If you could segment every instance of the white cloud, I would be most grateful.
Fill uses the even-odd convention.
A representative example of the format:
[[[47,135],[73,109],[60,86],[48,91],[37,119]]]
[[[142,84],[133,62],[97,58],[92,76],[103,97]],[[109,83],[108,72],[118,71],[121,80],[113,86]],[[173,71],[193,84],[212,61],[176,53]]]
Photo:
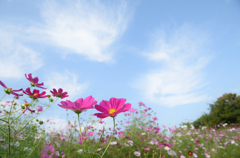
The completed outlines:
[[[19,79],[23,77],[23,75],[26,71],[26,70],[30,71],[34,71],[38,69],[43,65],[42,60],[39,53],[38,53],[27,46],[21,43],[20,41],[16,40],[15,41],[17,34],[18,31],[12,28],[8,29],[2,25],[1,24],[0,33],[0,57],[1,55],[0,62],[0,78],[15,78]]]
[[[171,32],[174,32],[168,36],[166,36],[164,31],[161,31],[153,37],[154,43],[152,50],[142,53],[142,55],[147,57],[151,61],[158,62],[161,64],[161,68],[153,70],[145,74],[135,81],[134,80],[133,86],[141,90],[143,96],[150,101],[154,102],[157,104],[166,106],[171,107],[203,101],[207,99],[207,95],[202,94],[202,89],[208,83],[204,80],[205,74],[203,70],[211,59],[210,55],[205,55],[210,52],[206,48],[209,40],[206,34],[195,29],[187,25],[183,25],[183,26],[176,30]]]
[[[61,4],[54,1],[46,1],[41,9],[41,13],[44,23],[41,27],[37,26],[34,26],[28,29],[28,32],[32,34],[39,39],[41,39],[48,44],[51,44],[65,49],[65,53],[73,53],[80,54],[84,56],[93,61],[104,62],[114,62],[113,58],[112,60],[113,53],[110,48],[111,44],[123,33],[127,26],[128,21],[131,16],[131,12],[127,11],[128,9],[127,3],[124,1],[117,1],[103,4],[96,0],[92,1],[86,1],[67,1]],[[62,55],[65,56],[66,54]]]

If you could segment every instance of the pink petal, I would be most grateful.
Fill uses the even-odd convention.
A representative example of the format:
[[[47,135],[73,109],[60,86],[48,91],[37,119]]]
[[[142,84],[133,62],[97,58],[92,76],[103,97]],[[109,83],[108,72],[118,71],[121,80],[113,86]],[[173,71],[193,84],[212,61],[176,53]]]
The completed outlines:
[[[118,109],[122,111],[120,112],[125,112],[129,110],[131,108],[131,104],[129,103],[125,104],[121,109]]]
[[[118,104],[116,108],[117,111],[123,107],[126,101],[126,99],[122,99],[124,98],[118,100]]]
[[[101,106],[107,110],[108,111],[112,108],[110,103],[108,101],[102,100],[101,104],[100,102],[100,106]]]
[[[108,114],[100,113],[96,113],[93,115],[97,116],[97,117],[102,119],[107,117],[111,115]]]
[[[109,113],[109,111],[103,107],[99,105],[95,105],[95,109],[103,113]]]

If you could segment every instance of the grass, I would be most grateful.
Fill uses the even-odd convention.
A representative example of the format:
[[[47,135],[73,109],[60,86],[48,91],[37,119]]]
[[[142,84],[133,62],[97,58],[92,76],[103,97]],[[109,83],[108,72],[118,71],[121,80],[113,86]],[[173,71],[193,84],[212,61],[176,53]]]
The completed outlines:
[[[116,117],[116,132],[107,151],[104,156],[104,158],[130,158],[134,157],[147,158],[170,158],[174,157],[181,158],[187,158],[194,157],[203,158],[207,157],[216,158],[235,158],[240,157],[240,149],[239,145],[240,141],[240,123],[230,125],[222,124],[219,129],[204,124],[197,129],[194,129],[189,126],[183,126],[171,132],[171,136],[167,136],[166,133],[169,128],[167,127],[160,126],[154,121],[150,122],[153,111],[148,108],[141,110],[142,106],[141,105],[139,111],[125,113],[126,121],[120,120]],[[82,150],[88,151],[92,153],[98,144],[101,130],[99,131],[92,126],[99,123],[100,120],[95,121],[91,119],[91,126],[85,127],[85,131],[82,131],[87,138],[81,146],[79,143],[80,139],[79,134],[79,127],[74,123],[68,121],[68,127],[66,131],[62,130],[53,130],[50,132],[46,132],[44,128],[47,124],[51,124],[54,122],[44,122],[40,126],[40,122],[35,119],[27,124],[20,133],[19,130],[24,126],[21,126],[36,115],[34,114],[23,115],[8,126],[8,123],[1,121],[3,120],[7,120],[9,111],[4,109],[9,109],[8,105],[1,105],[0,124],[0,157],[23,158],[32,158],[41,157],[42,153],[46,146],[53,145],[54,151],[49,149],[48,152],[53,155],[52,157],[78,158],[93,157],[97,157],[97,155],[102,155],[111,137],[112,128],[106,129],[105,130],[94,156],[90,155],[83,155]],[[10,113],[9,122],[13,121],[22,112],[21,110],[15,113]],[[13,105],[13,112],[18,110],[19,105]],[[124,129],[118,127],[120,125],[126,125]],[[88,135],[90,132],[94,132],[94,135]],[[10,137],[10,147],[8,142]],[[7,155],[10,151],[11,156]],[[81,123],[84,121],[81,117]]]

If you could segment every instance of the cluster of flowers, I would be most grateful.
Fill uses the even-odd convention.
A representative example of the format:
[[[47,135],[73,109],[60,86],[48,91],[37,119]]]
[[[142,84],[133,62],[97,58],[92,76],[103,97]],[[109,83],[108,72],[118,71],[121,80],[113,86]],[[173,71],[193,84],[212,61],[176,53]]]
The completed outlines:
[[[101,113],[95,113],[94,115],[101,119],[103,119],[107,117],[112,117],[114,122],[114,131],[115,129],[115,119],[114,119],[119,113],[128,111],[131,107],[131,103],[126,103],[126,99],[120,98],[122,99],[119,99],[112,97],[109,101],[103,100],[102,101],[99,105],[97,105],[97,101],[90,95],[84,99],[80,98],[74,102],[69,101],[71,100],[61,101],[61,104],[57,104],[62,108],[74,111],[78,116],[79,127],[80,131],[81,137],[79,144],[83,144],[84,140],[84,138],[82,138],[82,134],[80,125],[79,114],[89,109],[95,109]],[[32,93],[29,87],[25,91],[22,89],[16,90],[12,90],[12,87],[7,87],[1,80],[0,82],[0,86],[1,84],[5,88],[5,95],[8,94],[8,95],[12,94],[15,96],[14,99],[19,99],[20,96],[23,96],[23,94],[18,94],[15,92],[22,92],[30,97],[34,103],[35,100],[38,101],[38,98],[44,98],[48,97],[50,102],[54,102],[53,101],[50,95],[45,95],[46,93],[44,90],[41,94],[38,90],[34,89]],[[35,86],[39,88],[45,89],[47,88],[41,87],[45,84],[37,82],[39,81],[38,77],[33,78],[31,73],[27,76],[25,73],[25,76],[28,80],[33,88]],[[63,92],[63,88],[59,88],[58,91],[54,88],[52,92],[51,90],[52,96],[57,97],[62,99],[68,97],[67,92]],[[35,113],[35,110],[30,109],[29,107],[34,105],[24,100],[26,102],[22,105],[23,111],[24,114],[28,109],[31,113]],[[39,112],[44,112],[42,107],[38,105],[36,113],[39,114]],[[43,152],[48,150],[49,151],[53,150],[53,148],[51,144],[49,144],[49,145]],[[105,151],[102,156],[103,156],[107,149],[109,145],[109,143]],[[52,154],[52,152],[45,152],[47,153]],[[9,113],[10,114],[11,113],[11,109]],[[112,138],[114,133],[113,131]]]

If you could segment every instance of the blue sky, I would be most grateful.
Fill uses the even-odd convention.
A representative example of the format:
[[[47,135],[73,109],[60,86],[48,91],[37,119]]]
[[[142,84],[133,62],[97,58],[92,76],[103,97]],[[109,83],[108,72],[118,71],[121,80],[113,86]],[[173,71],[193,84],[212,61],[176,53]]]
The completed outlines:
[[[0,0],[0,80],[13,89],[25,89],[30,86],[25,74],[32,73],[33,77],[38,77],[41,84],[43,81],[48,95],[53,88],[61,88],[70,95],[64,99],[73,101],[92,95],[99,103],[103,100],[108,100],[112,97],[128,99],[126,103],[131,103],[133,108],[139,109],[137,104],[141,101],[153,110],[158,118],[158,124],[172,126],[191,120],[197,120],[204,112],[208,113],[209,104],[225,93],[240,93],[240,75],[239,71],[240,47],[240,2],[236,0],[215,0],[209,1],[205,0],[199,1],[186,0],[180,1],[167,0],[115,1],[51,1],[41,0],[31,1],[27,0],[23,1]],[[44,119],[48,118],[57,120],[60,127],[66,123],[66,111],[58,106],[60,100],[45,113],[38,117]],[[81,114],[83,118],[89,119],[91,114],[98,111],[90,110]],[[104,120],[108,127],[112,127],[111,117]],[[14,97],[10,95],[4,98],[2,102],[10,100]],[[115,121],[124,120],[124,115],[120,114]],[[69,119],[76,120],[76,118],[71,118],[74,112],[69,112]],[[26,95],[19,100],[22,104],[23,98],[29,100]],[[4,95],[3,87],[0,96]],[[103,125],[95,125],[101,129]],[[41,102],[47,103],[47,99]],[[94,115],[93,119],[97,119]]]

